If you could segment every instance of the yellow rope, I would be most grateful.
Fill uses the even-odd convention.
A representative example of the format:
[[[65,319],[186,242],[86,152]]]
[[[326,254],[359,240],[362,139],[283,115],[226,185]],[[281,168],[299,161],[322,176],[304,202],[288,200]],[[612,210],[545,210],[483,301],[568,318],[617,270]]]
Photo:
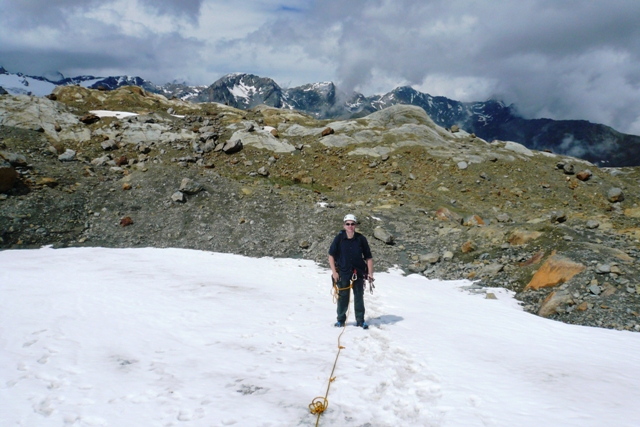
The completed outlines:
[[[341,344],[341,338],[346,329],[346,320],[343,325],[343,329],[338,338],[338,350],[329,379],[327,389],[324,397],[321,396],[315,397],[309,407],[312,414],[317,415],[316,427],[318,427],[321,414],[328,408],[328,396],[331,384],[336,378],[334,374],[337,363],[341,350],[345,348]],[[348,287],[342,288],[338,288],[337,284],[334,280],[332,289],[333,301],[335,305],[339,298],[339,291],[351,289],[354,281],[352,278]],[[348,319],[350,310],[350,304],[345,317]]]

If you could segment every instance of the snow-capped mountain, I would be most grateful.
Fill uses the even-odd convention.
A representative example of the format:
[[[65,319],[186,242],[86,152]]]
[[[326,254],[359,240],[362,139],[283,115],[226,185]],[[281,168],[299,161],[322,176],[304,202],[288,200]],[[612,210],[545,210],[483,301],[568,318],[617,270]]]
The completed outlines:
[[[48,78],[10,73],[0,66],[0,87],[12,94],[48,95],[57,85],[79,85],[89,88],[109,90],[128,85],[140,86],[147,91],[194,102],[218,102],[242,109],[250,109],[262,103],[273,107],[299,110],[318,119],[343,119],[363,116],[397,104],[407,104],[422,107],[439,126],[449,128],[455,125],[488,141],[496,139],[519,142],[528,147],[583,158],[596,164],[608,166],[627,166],[640,165],[640,136],[621,134],[608,126],[581,120],[524,119],[520,116],[513,105],[508,106],[498,100],[490,100],[479,102],[462,102],[439,96],[432,96],[406,86],[397,88],[387,94],[368,96],[355,92],[349,94],[339,90],[332,82],[313,83],[291,88],[282,88],[272,79],[251,74],[235,73],[224,76],[209,86],[191,86],[184,83],[173,82],[160,86],[140,77],[120,76],[105,77],[79,76],[52,81]],[[57,72],[48,77],[64,77]]]

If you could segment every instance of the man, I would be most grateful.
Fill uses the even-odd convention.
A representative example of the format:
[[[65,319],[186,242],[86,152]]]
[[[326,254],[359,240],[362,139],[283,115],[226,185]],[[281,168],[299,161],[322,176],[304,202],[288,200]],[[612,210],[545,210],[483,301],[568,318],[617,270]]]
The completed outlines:
[[[373,278],[373,258],[366,238],[355,230],[357,223],[356,217],[352,214],[348,214],[343,218],[344,228],[334,239],[329,250],[329,262],[332,272],[333,279],[340,290],[337,306],[337,318],[336,327],[341,327],[345,325],[350,296],[349,284],[354,276],[356,277],[352,285],[354,296],[354,302],[356,325],[368,330],[368,326],[364,319],[365,311],[363,294],[365,286],[364,281],[366,276],[371,282]]]

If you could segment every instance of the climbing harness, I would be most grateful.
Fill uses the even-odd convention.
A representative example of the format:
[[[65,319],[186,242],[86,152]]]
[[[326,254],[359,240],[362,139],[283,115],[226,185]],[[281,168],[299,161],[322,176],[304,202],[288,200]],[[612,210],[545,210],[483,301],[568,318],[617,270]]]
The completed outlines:
[[[329,379],[327,389],[324,397],[320,396],[313,399],[309,407],[311,414],[317,415],[316,427],[318,427],[321,414],[328,408],[328,396],[331,384],[336,378],[334,375],[335,370],[340,353],[345,347],[341,345],[341,338],[346,329],[346,322],[344,322],[343,329],[338,338],[338,350]],[[339,288],[336,281],[332,278],[333,287],[332,288],[332,294],[334,303],[337,303],[339,296],[339,291],[352,289],[354,281],[357,279],[357,275],[354,269],[354,273],[351,279],[348,287],[343,288]],[[349,305],[346,315],[349,318],[350,307]]]

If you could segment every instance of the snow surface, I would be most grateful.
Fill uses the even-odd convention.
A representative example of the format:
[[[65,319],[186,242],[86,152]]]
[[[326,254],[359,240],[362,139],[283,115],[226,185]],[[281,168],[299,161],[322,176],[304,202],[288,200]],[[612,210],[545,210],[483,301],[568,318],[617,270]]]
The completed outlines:
[[[121,111],[99,110],[92,110],[88,112],[91,113],[99,117],[115,117],[120,119],[123,118],[127,117],[138,116],[138,114],[136,113],[127,112]]]
[[[307,260],[256,258],[181,249],[44,248],[39,250],[0,251],[0,426],[314,426],[315,418],[307,409],[313,398],[324,395],[335,357],[340,329],[332,327],[335,317],[328,271]],[[526,314],[506,290],[494,289],[497,301],[466,291],[469,281],[438,281],[392,271],[377,274],[375,294],[366,293],[368,332],[353,326],[353,314],[342,338],[342,350],[329,396],[329,407],[320,420],[320,426],[546,426],[615,427],[638,426],[640,418],[640,334],[569,325]]]

